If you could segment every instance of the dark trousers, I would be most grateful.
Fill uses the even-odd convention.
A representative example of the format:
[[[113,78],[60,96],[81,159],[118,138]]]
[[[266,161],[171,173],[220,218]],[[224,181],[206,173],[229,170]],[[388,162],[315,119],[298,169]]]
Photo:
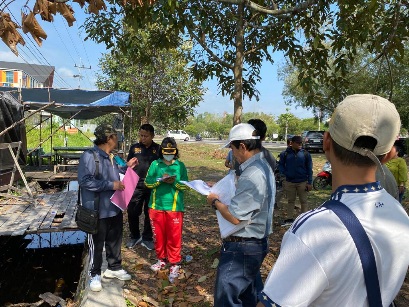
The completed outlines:
[[[101,275],[101,268],[103,260],[102,256],[104,245],[105,245],[106,258],[108,263],[108,269],[115,271],[122,269],[121,262],[121,249],[123,229],[123,215],[121,211],[117,216],[108,218],[100,219],[98,227],[98,233],[94,235],[88,234],[88,240],[90,260],[90,270],[89,272],[90,276]]]
[[[220,261],[217,270],[217,274],[215,283],[214,306],[223,307],[256,306],[258,301],[257,296],[263,289],[263,285],[260,272],[260,268],[268,250],[267,238],[263,239],[254,241],[232,242],[223,242],[220,254]]]
[[[152,241],[153,237],[152,230],[149,217],[149,210],[148,206],[151,193],[151,190],[147,188],[139,188],[137,187],[129,204],[127,210],[128,216],[128,220],[131,238],[137,239],[141,236],[140,231],[139,223],[139,219],[143,209],[144,215],[144,223],[142,235],[142,239],[145,241]]]

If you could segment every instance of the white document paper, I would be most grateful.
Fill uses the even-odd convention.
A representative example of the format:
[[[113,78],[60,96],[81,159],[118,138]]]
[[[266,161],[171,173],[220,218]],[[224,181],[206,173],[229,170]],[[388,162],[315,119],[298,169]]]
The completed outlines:
[[[211,190],[211,188],[202,180],[194,180],[192,181],[179,181],[182,183],[186,185],[203,195],[209,195]]]
[[[231,205],[231,200],[235,193],[235,173],[231,171],[231,172],[210,188],[205,182],[201,180],[185,181],[181,181],[181,182],[203,195],[208,195],[211,193],[217,194],[221,202],[227,205]],[[219,211],[216,211],[216,214],[222,238],[225,238],[243,228],[251,222],[249,221],[243,221],[236,225],[233,224],[228,221],[221,215]]]
[[[235,194],[236,187],[235,184],[235,171],[230,171],[227,175],[211,187],[211,193],[214,193],[218,195],[221,202],[229,206],[231,204],[231,200]],[[232,224],[223,217],[219,211],[216,211],[216,215],[217,217],[221,235],[222,238],[225,238],[233,234],[239,230],[243,228],[252,221],[243,221],[236,225]]]

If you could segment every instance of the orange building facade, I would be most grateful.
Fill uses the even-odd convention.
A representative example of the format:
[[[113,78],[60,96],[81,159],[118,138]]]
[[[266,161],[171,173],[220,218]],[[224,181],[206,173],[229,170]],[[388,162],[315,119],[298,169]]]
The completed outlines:
[[[14,87],[31,88],[35,88],[52,87],[54,75],[54,67],[50,66],[30,64],[8,62],[4,62],[0,61],[0,87]]]

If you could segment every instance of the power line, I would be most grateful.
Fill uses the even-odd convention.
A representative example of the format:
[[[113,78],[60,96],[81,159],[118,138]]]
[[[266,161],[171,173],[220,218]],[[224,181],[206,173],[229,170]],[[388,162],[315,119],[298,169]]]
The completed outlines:
[[[25,35],[35,48],[35,49],[38,53],[45,61],[48,65],[48,66],[52,66],[44,56],[30,37],[27,34]],[[16,18],[9,8],[7,8],[7,9],[17,25],[20,27],[21,27],[21,25]],[[42,63],[42,59],[41,61],[28,46],[28,44],[27,43],[26,47],[36,59],[39,63]],[[61,78],[62,82],[67,84],[68,87],[71,87],[58,73],[54,68],[54,75],[57,77]],[[36,71],[36,70],[30,63],[26,62],[28,64]]]

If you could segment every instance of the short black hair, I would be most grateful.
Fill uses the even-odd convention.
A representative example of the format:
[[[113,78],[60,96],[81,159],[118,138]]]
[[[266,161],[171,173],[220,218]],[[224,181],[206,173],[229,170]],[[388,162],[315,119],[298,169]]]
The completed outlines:
[[[139,129],[140,130],[144,130],[150,132],[153,136],[154,134],[154,127],[150,124],[142,124]]]
[[[231,141],[231,145],[238,149],[241,142],[242,143],[245,145],[245,146],[247,150],[251,151],[257,149],[261,149],[261,140],[259,139],[249,139],[247,140],[239,140]]]
[[[343,164],[348,165],[353,165],[366,167],[375,165],[377,164],[368,157],[363,156],[355,152],[346,149],[338,144],[332,139],[332,147],[335,155]],[[377,143],[376,139],[372,137],[368,136],[362,136],[358,137],[354,145],[359,148],[365,148],[369,150],[373,151]],[[380,155],[376,157],[381,161],[385,155]]]
[[[251,119],[246,123],[250,124],[257,130],[260,137],[260,139],[264,139],[266,135],[267,129],[267,127],[264,121],[260,119]]]

